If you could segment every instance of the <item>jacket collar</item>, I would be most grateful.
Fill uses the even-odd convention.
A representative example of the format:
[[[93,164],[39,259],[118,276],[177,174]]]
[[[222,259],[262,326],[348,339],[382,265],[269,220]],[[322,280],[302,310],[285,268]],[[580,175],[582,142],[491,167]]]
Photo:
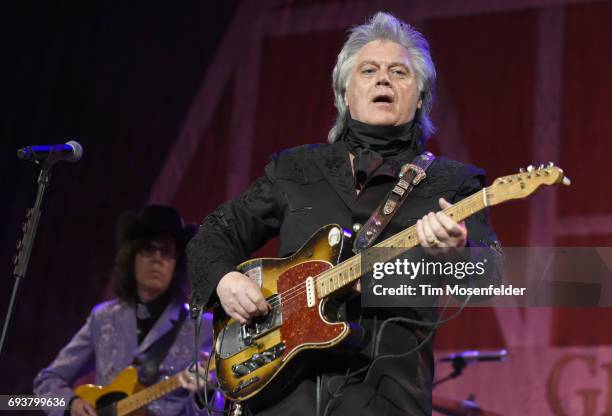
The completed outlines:
[[[316,164],[323,174],[346,205],[352,209],[357,199],[357,195],[355,185],[355,180],[351,168],[349,156],[349,152],[344,143],[338,141],[326,146],[322,146],[316,149],[317,157],[314,158]],[[387,176],[395,179],[399,173],[401,168],[404,164],[413,162],[408,151],[401,154],[389,160],[377,170],[370,179],[381,176]]]

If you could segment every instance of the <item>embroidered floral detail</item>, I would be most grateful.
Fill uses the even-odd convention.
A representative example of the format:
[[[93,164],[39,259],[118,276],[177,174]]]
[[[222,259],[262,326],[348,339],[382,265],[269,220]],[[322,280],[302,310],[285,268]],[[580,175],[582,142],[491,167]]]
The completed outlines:
[[[191,356],[191,349],[189,348],[185,345],[175,345],[169,350],[169,355],[176,358],[177,357],[187,357]]]
[[[355,180],[353,176],[349,162],[348,151],[343,143],[334,143],[334,144],[322,149],[319,154],[322,159],[322,165],[328,177],[333,180],[333,184],[342,192],[354,199],[356,195],[355,188]]]

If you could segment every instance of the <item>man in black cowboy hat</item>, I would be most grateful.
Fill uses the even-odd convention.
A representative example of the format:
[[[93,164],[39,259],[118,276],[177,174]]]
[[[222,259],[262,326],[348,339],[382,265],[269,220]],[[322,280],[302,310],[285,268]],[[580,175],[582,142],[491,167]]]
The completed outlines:
[[[66,403],[70,403],[70,415],[96,415],[92,406],[74,393],[71,387],[75,380],[95,368],[97,385],[105,385],[113,381],[120,371],[133,364],[138,367],[141,381],[150,384],[180,372],[189,365],[194,355],[194,324],[187,317],[185,301],[185,246],[196,230],[192,225],[184,226],[179,214],[172,208],[164,206],[148,206],[140,214],[123,213],[119,219],[117,233],[118,249],[116,254],[113,285],[116,299],[96,305],[84,325],[49,366],[41,371],[34,380],[34,392],[38,395],[65,398]],[[180,378],[181,388],[147,405],[148,414],[162,415],[197,414],[200,410],[194,399],[195,382],[188,372],[182,372]],[[209,319],[203,319],[202,325],[201,350],[210,350],[212,330]]]

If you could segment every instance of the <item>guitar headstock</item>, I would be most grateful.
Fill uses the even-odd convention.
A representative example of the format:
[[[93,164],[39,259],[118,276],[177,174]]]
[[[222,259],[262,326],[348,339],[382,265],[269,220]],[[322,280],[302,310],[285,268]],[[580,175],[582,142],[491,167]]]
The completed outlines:
[[[520,169],[519,173],[505,176],[497,178],[486,190],[488,205],[495,205],[511,199],[518,199],[526,197],[532,193],[539,187],[543,185],[552,185],[560,183],[570,186],[571,182],[564,174],[562,169],[549,162],[546,166],[542,164],[537,168],[530,165],[525,169]]]

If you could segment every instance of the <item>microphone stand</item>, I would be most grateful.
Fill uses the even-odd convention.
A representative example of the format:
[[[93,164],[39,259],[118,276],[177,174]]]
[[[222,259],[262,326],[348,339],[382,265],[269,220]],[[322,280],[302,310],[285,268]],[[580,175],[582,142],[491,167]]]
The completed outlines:
[[[26,210],[26,220],[23,224],[23,238],[17,242],[17,248],[18,252],[13,261],[15,266],[13,274],[15,280],[0,340],[0,360],[3,356],[4,350],[6,343],[9,330],[21,283],[25,278],[41,214],[41,207],[44,195],[50,182],[50,173],[54,163],[58,160],[60,155],[51,154],[42,165],[38,180],[38,189],[34,207]]]

